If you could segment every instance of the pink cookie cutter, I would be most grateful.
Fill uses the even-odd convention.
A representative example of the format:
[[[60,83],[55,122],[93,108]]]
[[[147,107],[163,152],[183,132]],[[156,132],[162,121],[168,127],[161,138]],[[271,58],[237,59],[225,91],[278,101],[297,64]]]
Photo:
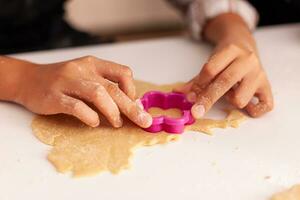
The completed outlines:
[[[194,123],[195,121],[191,113],[191,108],[193,104],[190,102],[188,102],[184,94],[171,92],[169,93],[165,93],[158,91],[152,91],[145,93],[141,99],[141,103],[143,104],[145,110],[148,111],[149,108],[153,107],[157,107],[166,110],[164,109],[176,108],[182,110],[182,117],[178,118],[174,118],[163,116],[153,117],[153,121],[151,126],[143,130],[145,130],[152,133],[156,133],[162,131],[175,134],[179,134],[183,132],[185,125],[189,125]]]

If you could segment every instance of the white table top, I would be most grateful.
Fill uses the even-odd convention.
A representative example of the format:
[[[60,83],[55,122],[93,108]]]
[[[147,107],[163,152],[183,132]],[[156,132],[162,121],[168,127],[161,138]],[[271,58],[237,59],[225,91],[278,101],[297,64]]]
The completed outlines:
[[[30,123],[33,115],[19,106],[7,103],[0,103],[0,200],[39,199],[49,200],[82,199],[171,199],[201,199],[218,200],[222,199],[231,200],[266,200],[273,193],[293,184],[300,183],[300,133],[298,127],[300,123],[300,24],[294,25],[273,27],[260,29],[255,34],[261,54],[262,61],[272,83],[275,100],[275,110],[260,119],[250,119],[237,129],[216,130],[214,136],[208,136],[204,134],[187,133],[183,135],[180,141],[163,146],[144,148],[137,151],[133,161],[131,170],[124,171],[117,176],[106,173],[90,178],[73,179],[68,175],[58,174],[46,159],[46,155],[51,147],[43,144],[34,137],[30,128]],[[89,54],[132,66],[136,78],[159,83],[166,83],[187,80],[197,73],[209,54],[210,49],[207,45],[194,43],[187,38],[177,37],[127,43],[31,53],[16,55],[19,57],[38,62],[51,62],[69,59]],[[213,118],[221,115],[215,107],[209,114]]]

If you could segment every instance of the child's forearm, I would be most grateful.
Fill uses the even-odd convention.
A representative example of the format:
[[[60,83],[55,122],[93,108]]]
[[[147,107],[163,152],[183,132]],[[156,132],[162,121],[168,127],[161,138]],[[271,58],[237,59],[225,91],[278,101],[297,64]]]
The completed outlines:
[[[0,100],[11,101],[15,101],[17,97],[19,89],[21,85],[24,78],[28,72],[34,65],[34,64],[25,61],[12,58],[4,56],[0,56]]]

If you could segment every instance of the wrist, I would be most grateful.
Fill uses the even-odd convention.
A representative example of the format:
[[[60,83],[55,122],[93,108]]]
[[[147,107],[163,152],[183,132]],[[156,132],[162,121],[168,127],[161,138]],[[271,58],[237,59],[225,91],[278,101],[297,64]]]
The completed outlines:
[[[18,103],[18,100],[22,89],[26,83],[31,80],[28,80],[29,75],[36,65],[36,64],[25,61],[7,57],[1,56],[0,59],[1,60],[0,65],[0,96],[0,100],[12,101]]]
[[[234,37],[230,36],[221,38],[216,44],[216,47],[217,49],[228,46],[228,45],[232,45],[232,44],[237,46],[243,49],[245,49],[249,51],[257,53],[256,43],[255,43],[254,39],[251,35],[247,36],[245,35],[241,37]]]
[[[226,13],[218,16],[210,20],[205,27],[203,34],[205,39],[214,44],[218,47],[221,46],[225,46],[231,44],[235,44],[244,48],[246,48],[254,52],[256,49],[255,41],[250,30],[247,25],[239,15],[232,13]]]

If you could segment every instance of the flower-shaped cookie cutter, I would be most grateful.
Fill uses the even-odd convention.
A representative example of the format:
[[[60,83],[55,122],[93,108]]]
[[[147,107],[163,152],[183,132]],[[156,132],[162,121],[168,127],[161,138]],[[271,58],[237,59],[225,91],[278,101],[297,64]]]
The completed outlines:
[[[144,96],[140,99],[146,111],[153,107],[157,107],[166,110],[166,109],[175,108],[180,109],[183,115],[179,118],[174,118],[163,116],[153,117],[153,121],[150,127],[143,129],[148,132],[155,133],[162,131],[169,133],[178,134],[183,133],[185,125],[189,125],[194,123],[195,121],[191,113],[191,108],[193,104],[187,100],[184,94],[172,92],[168,93],[164,93],[159,91],[151,91],[144,94]]]

